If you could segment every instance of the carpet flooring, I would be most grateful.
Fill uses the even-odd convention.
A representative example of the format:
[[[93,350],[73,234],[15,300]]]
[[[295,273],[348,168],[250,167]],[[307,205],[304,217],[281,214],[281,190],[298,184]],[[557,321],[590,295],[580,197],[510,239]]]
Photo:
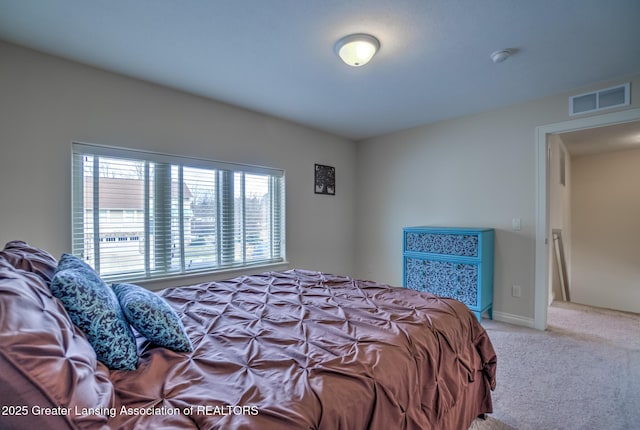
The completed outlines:
[[[494,411],[485,421],[475,420],[469,430],[555,430],[589,429],[624,430],[640,429],[640,315],[613,311],[557,301],[548,310],[548,328],[545,332],[483,319],[483,324],[490,336],[498,357],[497,387],[493,394]]]

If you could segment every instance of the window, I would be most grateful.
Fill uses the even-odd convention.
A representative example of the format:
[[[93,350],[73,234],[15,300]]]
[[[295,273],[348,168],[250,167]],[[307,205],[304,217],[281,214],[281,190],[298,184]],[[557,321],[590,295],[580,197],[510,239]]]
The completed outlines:
[[[284,174],[282,170],[181,157],[117,148],[73,143],[72,234],[73,253],[82,258],[106,279],[149,279],[191,273],[280,262],[284,261]]]

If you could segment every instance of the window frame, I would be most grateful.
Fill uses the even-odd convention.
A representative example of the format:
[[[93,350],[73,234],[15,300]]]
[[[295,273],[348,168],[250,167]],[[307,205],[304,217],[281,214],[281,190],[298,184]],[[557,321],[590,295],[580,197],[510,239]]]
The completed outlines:
[[[179,277],[224,272],[286,263],[285,184],[285,172],[281,169],[146,151],[142,150],[77,142],[72,142],[72,210],[71,231],[72,253],[92,265],[106,281],[149,281]],[[101,224],[100,193],[98,184],[100,179],[99,162],[105,158],[144,162],[144,209],[142,216],[144,220],[143,245],[144,270],[131,271],[119,273],[103,273],[100,268],[101,246],[100,232]],[[232,213],[215,217],[217,264],[205,263],[195,267],[185,265],[185,221],[186,215],[183,196],[185,184],[184,171],[191,168],[209,171],[216,177],[216,192],[223,199],[218,203]],[[266,212],[270,223],[267,227],[261,227],[268,237],[266,254],[258,254],[258,258],[247,258],[247,224],[245,182],[252,175],[266,176],[268,191],[263,197],[268,200]],[[171,203],[173,191],[165,189],[164,198],[170,200],[161,213],[156,207],[151,208],[150,197],[150,163],[154,163],[154,171],[160,165],[162,169],[169,168],[168,179],[162,183],[170,188],[177,178],[178,210],[174,212]],[[92,201],[92,221],[87,228],[84,192],[86,176],[84,165],[85,157],[94,157]],[[171,239],[159,251],[155,241],[157,234]],[[234,184],[239,176],[242,185],[241,194],[234,194]],[[221,250],[221,240],[231,240],[231,250]],[[176,247],[172,230],[176,228],[174,215],[177,219],[178,242]],[[88,234],[93,234],[92,247],[84,245]],[[164,220],[166,229],[158,234],[159,220]],[[236,259],[239,243],[241,247],[241,260]],[[177,253],[179,264],[173,261],[172,253]],[[153,239],[149,236],[152,230],[156,232]],[[235,210],[238,200],[242,208]],[[173,177],[176,167],[178,175]],[[90,259],[87,254],[93,251]],[[239,224],[240,232],[236,230]]]

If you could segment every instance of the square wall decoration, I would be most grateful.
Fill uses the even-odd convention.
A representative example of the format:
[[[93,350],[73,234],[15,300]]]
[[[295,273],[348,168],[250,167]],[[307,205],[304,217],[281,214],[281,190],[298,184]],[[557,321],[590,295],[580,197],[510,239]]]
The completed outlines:
[[[320,194],[335,195],[335,168],[331,166],[315,164],[315,193]]]

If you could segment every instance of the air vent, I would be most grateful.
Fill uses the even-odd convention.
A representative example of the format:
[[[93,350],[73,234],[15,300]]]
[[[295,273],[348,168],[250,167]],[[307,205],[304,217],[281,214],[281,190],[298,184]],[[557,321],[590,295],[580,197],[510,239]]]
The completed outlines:
[[[570,116],[591,112],[629,105],[630,103],[630,83],[626,83],[618,86],[602,89],[594,92],[577,95],[569,98],[569,112]]]

